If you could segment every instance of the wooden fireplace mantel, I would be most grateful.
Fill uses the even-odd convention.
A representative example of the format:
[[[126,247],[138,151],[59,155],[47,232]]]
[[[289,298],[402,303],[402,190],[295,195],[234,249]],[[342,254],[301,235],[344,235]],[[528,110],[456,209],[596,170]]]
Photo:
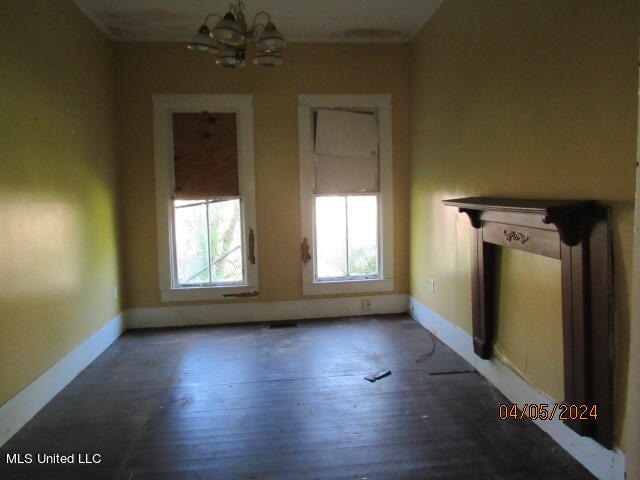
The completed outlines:
[[[598,419],[566,421],[568,425],[582,435],[591,436],[606,447],[611,447],[612,413],[612,394],[611,321],[612,287],[610,234],[608,221],[609,209],[592,200],[544,200],[471,197],[443,201],[443,205],[455,207],[468,216],[472,226],[472,311],[474,352],[482,358],[491,358],[495,316],[496,291],[495,284],[495,262],[496,246],[508,247],[561,260],[564,374],[565,405],[597,405]]]

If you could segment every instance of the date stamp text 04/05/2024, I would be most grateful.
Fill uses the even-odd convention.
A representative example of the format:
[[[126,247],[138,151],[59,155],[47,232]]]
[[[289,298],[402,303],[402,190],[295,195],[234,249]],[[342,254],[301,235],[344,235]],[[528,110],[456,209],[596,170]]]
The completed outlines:
[[[527,418],[534,420],[593,420],[597,419],[597,405],[577,404],[553,404],[535,403],[523,405],[521,409],[517,404],[509,404],[501,403],[498,407],[498,417],[502,420],[520,420]]]

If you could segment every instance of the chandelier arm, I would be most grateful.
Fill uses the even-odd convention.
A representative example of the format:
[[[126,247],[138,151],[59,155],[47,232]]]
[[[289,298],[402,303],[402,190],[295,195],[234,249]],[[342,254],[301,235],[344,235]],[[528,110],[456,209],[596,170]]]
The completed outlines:
[[[244,2],[240,0],[236,2],[238,3],[237,4],[233,4],[233,3],[229,4],[228,10],[232,12],[236,17],[241,14],[244,14],[245,9]]]
[[[254,22],[251,27],[248,31],[247,34],[247,38],[251,41],[252,45],[256,43],[260,33],[266,29],[266,25],[261,23],[258,23]]]
[[[263,15],[267,17],[267,21],[270,22],[272,21],[271,17],[269,13],[265,11],[260,11],[254,15],[252,27],[258,25],[257,20],[260,15]]]
[[[213,13],[206,16],[203,24],[208,26],[208,22],[211,17],[217,17],[218,19],[222,19],[222,17],[220,15]]]
[[[251,38],[252,43],[256,43],[258,36],[259,36],[258,27],[262,27],[263,31],[266,27],[266,25],[261,23],[257,21],[260,16],[266,16],[268,22],[272,22],[271,17],[269,13],[265,11],[260,11],[254,15],[251,27],[249,30]]]

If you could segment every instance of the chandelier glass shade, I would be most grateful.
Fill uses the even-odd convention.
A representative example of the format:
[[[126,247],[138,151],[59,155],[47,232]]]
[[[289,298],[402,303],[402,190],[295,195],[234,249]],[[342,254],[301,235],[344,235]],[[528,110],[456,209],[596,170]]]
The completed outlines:
[[[205,25],[202,25],[198,31],[193,37],[190,43],[187,45],[189,49],[200,52],[204,53],[215,54],[219,52],[219,49],[212,37],[211,39],[209,28]]]
[[[215,14],[209,14],[205,19],[202,25],[187,46],[191,50],[203,53],[217,55],[216,63],[221,66],[232,68],[245,66],[248,46],[253,44],[258,51],[252,60],[255,64],[263,66],[276,66],[283,63],[282,52],[287,47],[287,43],[282,34],[278,31],[267,12],[263,11],[257,13],[253,18],[251,25],[247,25],[244,9],[244,3],[240,0],[236,4],[231,4],[227,13],[223,16]],[[218,17],[218,21],[213,28],[209,27],[208,22],[211,17]],[[257,21],[262,17],[266,18],[266,23],[261,23]]]

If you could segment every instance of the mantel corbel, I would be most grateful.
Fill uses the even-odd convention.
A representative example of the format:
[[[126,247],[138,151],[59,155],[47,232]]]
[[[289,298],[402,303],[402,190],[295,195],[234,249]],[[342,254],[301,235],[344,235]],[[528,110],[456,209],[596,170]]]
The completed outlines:
[[[480,228],[481,224],[480,216],[481,212],[478,210],[473,209],[459,208],[459,212],[467,215],[473,228],[478,229]]]
[[[585,216],[583,211],[579,213],[570,215],[555,215],[550,213],[544,216],[543,223],[548,224],[553,224],[557,228],[561,242],[572,247],[578,245],[583,238],[588,232],[585,231]]]

